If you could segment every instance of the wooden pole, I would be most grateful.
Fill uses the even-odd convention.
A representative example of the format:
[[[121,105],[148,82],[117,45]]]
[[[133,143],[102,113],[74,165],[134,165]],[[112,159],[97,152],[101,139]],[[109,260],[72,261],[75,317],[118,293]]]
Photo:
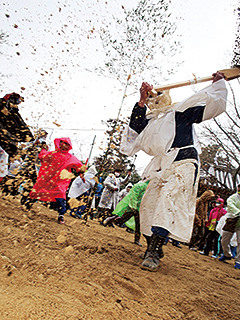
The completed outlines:
[[[92,143],[90,153],[88,159],[89,164],[90,163],[90,159],[92,152],[95,141],[96,137],[96,135],[95,135]]]
[[[158,86],[154,86],[153,89],[154,90],[149,91],[149,94],[153,97],[157,96],[157,93],[165,90],[169,90],[175,88],[183,87],[184,86],[191,85],[204,82],[210,81],[214,79],[214,76],[206,76],[208,77],[196,78],[196,77],[193,79],[180,82],[176,83]],[[226,80],[228,81],[239,77],[240,75],[240,67],[235,67],[235,68],[220,70],[218,71],[224,73],[225,79]]]

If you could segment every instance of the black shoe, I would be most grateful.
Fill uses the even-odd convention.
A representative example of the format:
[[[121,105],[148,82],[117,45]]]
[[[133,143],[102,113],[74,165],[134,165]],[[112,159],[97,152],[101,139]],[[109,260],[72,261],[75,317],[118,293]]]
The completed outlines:
[[[196,252],[198,250],[194,247],[188,247],[190,248],[188,249]]]
[[[59,216],[58,219],[58,223],[61,224],[65,224],[64,217],[63,216]]]
[[[102,224],[106,227],[107,225],[112,226],[113,224],[112,225],[113,222],[116,218],[116,216],[112,216],[110,217],[109,217],[104,220],[103,220]]]
[[[157,252],[158,256],[158,259],[160,259],[164,257],[164,253],[161,247]],[[147,252],[147,251],[143,252],[139,255],[140,258],[144,260],[146,256]]]
[[[138,241],[134,241],[134,245],[135,244],[142,247],[142,244]]]
[[[159,248],[157,252],[159,260],[160,259],[164,257],[164,253],[162,249],[163,248]]]
[[[150,237],[149,245],[147,250],[145,254],[144,260],[141,266],[141,269],[151,271],[157,271],[158,266],[159,264],[160,256],[164,255],[163,254],[162,250],[162,246],[166,239],[166,238],[155,234],[151,234],[153,235]]]
[[[178,248],[183,248],[179,245],[181,244],[177,244],[173,243],[172,245]]]
[[[199,254],[207,256],[209,255],[204,252],[205,251],[200,251]]]
[[[233,258],[231,257],[227,257],[223,255],[217,260],[224,262],[227,260],[231,260]]]
[[[158,265],[159,265],[159,261],[158,259],[154,259],[154,257],[150,256],[146,258],[145,258],[141,266],[141,269],[151,271],[157,271]]]

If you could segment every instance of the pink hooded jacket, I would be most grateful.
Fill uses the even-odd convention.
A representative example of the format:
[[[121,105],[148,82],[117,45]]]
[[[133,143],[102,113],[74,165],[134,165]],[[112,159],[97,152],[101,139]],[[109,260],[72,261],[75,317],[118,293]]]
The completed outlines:
[[[38,157],[42,163],[37,180],[30,194],[30,198],[36,199],[44,201],[48,201],[55,202],[57,198],[62,198],[66,199],[66,192],[68,187],[71,180],[69,179],[61,179],[60,175],[62,170],[65,169],[71,172],[71,168],[75,168],[77,172],[79,171],[82,165],[83,165],[81,161],[68,152],[72,149],[72,146],[70,138],[58,138],[54,140],[55,147],[55,151],[51,151],[49,152],[44,149],[43,148]],[[70,146],[67,151],[60,150],[60,141],[67,142]]]
[[[223,208],[224,204],[224,200],[221,198],[219,198],[215,201],[220,202],[221,202],[220,206],[213,208],[210,212],[209,218],[206,224],[206,227],[209,227],[209,230],[215,230],[216,224],[220,219],[221,217],[227,213],[228,212],[224,209]]]

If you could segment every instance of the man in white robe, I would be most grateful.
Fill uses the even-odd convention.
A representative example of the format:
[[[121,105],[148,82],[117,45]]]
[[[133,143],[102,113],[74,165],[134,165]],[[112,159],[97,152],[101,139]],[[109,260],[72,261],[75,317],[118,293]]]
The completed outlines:
[[[152,107],[151,98],[148,98],[148,93],[153,87],[144,81],[140,90],[140,100],[133,109],[129,125],[126,129],[122,138],[121,152],[130,156],[141,150],[154,157],[144,171],[142,176],[143,180],[151,180],[141,202],[140,213],[141,232],[148,237],[148,246],[141,269],[155,271],[159,264],[159,257],[158,253],[167,236],[182,242],[189,242],[192,232],[199,175],[199,161],[198,152],[200,149],[192,123],[198,123],[215,117],[224,112],[226,107],[227,92],[223,73],[217,72],[211,85],[179,103],[171,106],[171,99],[166,98],[164,94],[161,102],[161,94],[156,100],[155,110],[146,115],[147,108],[144,103],[148,103]]]
[[[102,225],[104,220],[108,217],[112,215],[112,211],[116,209],[116,206],[119,201],[119,196],[120,186],[126,184],[130,178],[131,172],[128,172],[128,173],[125,178],[120,177],[120,172],[122,172],[118,169],[114,169],[114,173],[110,173],[107,177],[104,182],[104,187],[98,207],[98,216],[100,220],[100,224]]]
[[[235,221],[233,226],[232,227],[233,230],[226,231],[224,226],[223,225],[221,244],[222,242],[223,256],[218,259],[223,262],[226,260],[230,260],[232,259],[232,255],[230,246],[230,242],[234,232],[235,234],[236,232],[237,244],[237,252],[235,258],[235,263],[234,268],[240,270],[240,183],[237,187],[237,192],[229,197],[227,200],[227,214],[225,215],[226,219],[234,219]]]
[[[95,185],[96,181],[96,177],[97,171],[94,165],[87,170],[87,171],[84,175],[84,177],[85,181],[82,180],[80,176],[79,176],[75,179],[74,180],[69,189],[68,195],[70,207],[71,207],[70,216],[81,218],[85,211],[89,202],[91,193]],[[90,219],[94,218],[93,217],[93,212],[91,211],[90,215]],[[74,201],[75,199],[80,200],[78,201]],[[93,202],[92,205],[93,207],[94,200],[93,198]]]

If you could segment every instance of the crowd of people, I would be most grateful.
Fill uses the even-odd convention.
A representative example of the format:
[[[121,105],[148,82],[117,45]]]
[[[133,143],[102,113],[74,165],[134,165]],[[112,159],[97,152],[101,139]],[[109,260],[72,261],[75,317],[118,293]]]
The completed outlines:
[[[135,184],[131,183],[131,171],[125,174],[116,167],[103,182],[94,165],[88,167],[70,153],[72,146],[70,138],[63,137],[54,139],[55,150],[50,152],[46,142],[47,132],[40,129],[34,136],[19,113],[18,106],[25,99],[16,93],[9,94],[0,99],[0,186],[3,197],[7,195],[19,196],[22,204],[28,209],[37,201],[58,211],[58,224],[65,224],[64,216],[67,212],[73,218],[82,218],[87,216],[98,221],[104,227],[121,227],[134,234],[134,244],[141,246],[140,239],[142,234],[146,240],[147,248],[142,255],[142,270],[156,271],[162,258],[164,257],[163,246],[170,242],[179,249],[188,244],[189,250],[198,251],[203,255],[218,259],[223,262],[235,258],[234,268],[240,270],[240,184],[237,188],[237,192],[228,198],[226,204],[222,198],[211,190],[206,191],[197,199],[199,175],[199,145],[193,125],[215,117],[224,112],[226,106],[227,92],[223,73],[217,72],[211,85],[179,103],[172,104],[169,91],[160,92],[155,98],[148,94],[154,87],[143,81],[140,91],[140,99],[135,105],[121,141],[121,153],[132,156],[141,149],[153,158],[142,174],[142,180]]]

